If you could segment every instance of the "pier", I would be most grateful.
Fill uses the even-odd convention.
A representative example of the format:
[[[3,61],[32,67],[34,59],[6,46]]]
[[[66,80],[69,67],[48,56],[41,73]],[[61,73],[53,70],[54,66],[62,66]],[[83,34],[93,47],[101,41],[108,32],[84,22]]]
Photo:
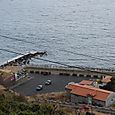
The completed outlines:
[[[44,55],[48,55],[46,54],[48,53],[44,52],[30,51],[32,52],[28,52],[24,54],[20,53],[18,53],[18,56],[8,60],[0,65],[1,68],[4,68],[6,66],[13,66],[22,65],[29,64],[29,63],[32,58],[34,58],[39,55],[40,57]]]

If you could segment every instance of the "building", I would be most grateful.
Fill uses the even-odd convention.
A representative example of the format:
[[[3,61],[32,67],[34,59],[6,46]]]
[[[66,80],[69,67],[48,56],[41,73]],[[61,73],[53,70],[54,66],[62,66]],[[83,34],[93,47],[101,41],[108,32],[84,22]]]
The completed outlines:
[[[101,84],[102,85],[98,84],[97,80],[82,80],[82,81],[78,83],[81,85],[86,85],[95,87],[100,88],[98,87],[103,85]]]
[[[10,71],[12,70],[5,70],[7,69],[3,70],[5,69],[0,69],[0,84],[7,86],[11,86],[9,85],[14,84],[15,79],[15,75]]]
[[[3,69],[8,70],[10,70],[15,76],[15,81],[19,81],[18,80],[27,76],[28,76],[26,71],[24,70],[22,66],[7,66]]]
[[[103,85],[105,85],[110,82],[111,82],[112,76],[107,76],[103,77],[101,81]]]
[[[77,83],[70,83],[65,87],[67,92],[67,96],[69,96],[71,102],[77,104],[87,104],[97,106],[105,106],[107,107],[112,105],[115,101],[115,92],[111,92],[111,91],[104,90],[94,87],[86,85],[81,85]]]
[[[7,86],[10,86],[15,84],[16,82],[17,81],[27,76],[27,74],[23,69],[21,66],[7,66],[2,69],[0,69],[0,84]]]
[[[95,81],[89,80],[83,80],[78,84],[83,85],[89,85],[93,86],[94,82]]]

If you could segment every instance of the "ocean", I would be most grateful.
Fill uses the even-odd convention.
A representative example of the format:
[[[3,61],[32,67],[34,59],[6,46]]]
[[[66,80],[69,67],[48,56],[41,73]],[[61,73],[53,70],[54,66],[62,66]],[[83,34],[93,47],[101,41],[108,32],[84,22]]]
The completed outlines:
[[[0,64],[18,55],[17,54],[9,52],[14,51],[18,53],[24,53],[30,51],[47,51],[48,55],[41,58],[59,62],[65,64],[76,66],[90,67],[99,68],[111,68],[115,69],[115,0],[0,0]],[[33,58],[31,63],[36,64],[51,64],[51,63],[34,59]],[[10,51],[8,52],[2,49],[6,49]]]

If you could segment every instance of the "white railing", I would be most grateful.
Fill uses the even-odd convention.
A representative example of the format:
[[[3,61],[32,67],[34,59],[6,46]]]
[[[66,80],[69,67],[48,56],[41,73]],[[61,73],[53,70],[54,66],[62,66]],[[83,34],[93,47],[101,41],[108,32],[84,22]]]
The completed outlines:
[[[52,65],[52,64],[44,64],[45,65],[31,64],[31,65],[27,65],[26,67],[50,68],[49,69],[90,70],[90,71],[96,71],[96,72],[113,72],[114,74],[115,70],[114,69],[104,69],[104,68],[90,68],[90,67],[79,67],[79,68],[76,67],[75,69],[74,67],[64,67],[64,66],[56,66],[56,65]],[[80,69],[81,68],[81,69]]]

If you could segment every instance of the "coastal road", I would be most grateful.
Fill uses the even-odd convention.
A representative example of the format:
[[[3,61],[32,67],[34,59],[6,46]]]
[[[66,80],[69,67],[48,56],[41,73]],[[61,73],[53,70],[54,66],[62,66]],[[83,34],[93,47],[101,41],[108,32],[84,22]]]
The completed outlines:
[[[24,95],[33,95],[39,93],[43,93],[56,92],[65,91],[65,86],[70,82],[75,82],[77,83],[85,79],[94,79],[90,77],[82,77],[72,76],[56,75],[48,75],[34,74],[30,74],[28,75],[32,78],[31,79],[20,85],[14,88],[13,90],[20,93]],[[43,85],[43,89],[40,91],[36,91],[36,87],[39,85]],[[52,84],[50,85],[45,85],[45,83],[49,78],[52,82]]]

